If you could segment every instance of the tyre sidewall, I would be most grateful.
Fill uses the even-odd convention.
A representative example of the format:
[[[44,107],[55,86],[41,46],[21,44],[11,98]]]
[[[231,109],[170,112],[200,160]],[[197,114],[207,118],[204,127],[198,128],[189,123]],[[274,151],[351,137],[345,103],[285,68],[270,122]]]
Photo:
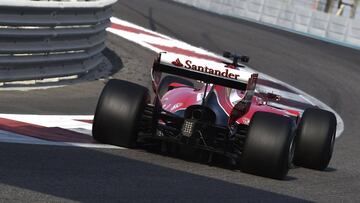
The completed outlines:
[[[256,112],[254,115],[250,124],[248,134],[245,142],[241,165],[242,171],[258,175],[279,179],[283,179],[286,175],[289,169],[290,162],[289,158],[291,152],[290,147],[294,137],[294,124],[292,120],[284,116],[263,112]]]
[[[94,138],[100,142],[125,147],[133,147],[137,138],[137,133],[139,128],[140,120],[146,104],[149,100],[148,90],[146,88],[139,85],[124,81],[116,80],[110,80],[104,88],[103,92],[101,94],[96,110],[94,118],[93,133]]]
[[[332,156],[335,139],[336,127],[336,118],[334,114],[330,112],[324,110],[318,109],[307,109],[303,114],[298,127],[297,131],[295,153],[294,160],[294,164],[300,166],[320,170],[324,170],[328,165]]]

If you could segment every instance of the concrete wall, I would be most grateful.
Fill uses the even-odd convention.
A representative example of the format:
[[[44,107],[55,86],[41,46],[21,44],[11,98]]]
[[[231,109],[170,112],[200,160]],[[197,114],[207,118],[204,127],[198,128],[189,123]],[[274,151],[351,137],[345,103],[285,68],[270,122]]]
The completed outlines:
[[[196,7],[197,8],[227,16],[249,20],[304,35],[357,49],[360,49],[360,19],[351,19],[347,17],[343,17],[325,13],[308,7],[309,5],[294,4],[293,2],[281,0],[174,0],[174,1]]]

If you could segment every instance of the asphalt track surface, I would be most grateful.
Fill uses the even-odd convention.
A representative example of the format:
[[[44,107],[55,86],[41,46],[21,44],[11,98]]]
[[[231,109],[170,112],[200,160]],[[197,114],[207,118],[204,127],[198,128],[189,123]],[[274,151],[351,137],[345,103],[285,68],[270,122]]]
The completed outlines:
[[[221,166],[210,166],[194,161],[184,160],[138,150],[90,149],[71,147],[43,146],[0,143],[0,202],[15,202],[76,201],[86,202],[139,201],[201,201],[218,202],[267,201],[278,202],[283,201],[360,202],[360,141],[359,137],[360,95],[359,85],[360,77],[360,52],[350,49],[244,21],[218,16],[167,1],[153,0],[118,1],[114,8],[114,16],[118,17],[218,53],[225,49],[247,54],[252,57],[251,67],[275,77],[296,87],[323,101],[339,113],[345,124],[345,130],[336,143],[334,155],[328,170],[321,172],[300,168],[291,170],[286,181],[280,181],[249,175]],[[92,114],[104,82],[96,81],[61,88],[23,92],[1,92],[0,112],[5,113],[59,114]],[[149,85],[149,71],[154,54],[136,45],[109,34],[108,47],[117,53],[121,60],[123,68],[113,77],[134,81],[144,85]]]

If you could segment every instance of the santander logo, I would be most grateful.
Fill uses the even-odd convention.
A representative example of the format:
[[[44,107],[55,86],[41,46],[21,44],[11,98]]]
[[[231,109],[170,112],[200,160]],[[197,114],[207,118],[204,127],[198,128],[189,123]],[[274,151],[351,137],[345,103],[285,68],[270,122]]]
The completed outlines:
[[[172,62],[172,64],[178,67],[183,67],[183,65],[180,61],[178,57],[176,60]]]
[[[199,72],[205,73],[216,76],[221,77],[238,80],[238,78],[241,76],[236,72],[235,72],[231,69],[227,68],[223,69],[216,69],[210,68],[206,66],[195,65],[191,60],[187,60],[185,61],[185,65],[181,63],[180,59],[178,57],[175,61],[171,62],[171,64],[177,67],[183,68],[194,71]]]

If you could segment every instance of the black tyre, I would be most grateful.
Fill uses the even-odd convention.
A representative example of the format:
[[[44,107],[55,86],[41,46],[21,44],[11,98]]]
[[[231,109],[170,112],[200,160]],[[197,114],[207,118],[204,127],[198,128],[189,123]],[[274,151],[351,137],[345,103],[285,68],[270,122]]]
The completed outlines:
[[[194,87],[194,84],[190,81],[183,78],[178,77],[170,75],[166,76],[161,80],[161,81],[159,85],[159,94],[160,98],[169,90],[168,88],[171,83],[178,83],[183,84],[190,87]]]
[[[145,87],[125,81],[119,80],[110,80],[104,88],[102,92],[96,108],[92,131],[94,139],[102,143],[131,148],[134,147],[137,139],[137,135],[141,119],[146,105],[150,99],[148,91]]]
[[[250,124],[241,159],[241,170],[244,172],[277,179],[283,179],[287,174],[293,155],[294,127],[294,123],[290,118],[272,113],[262,112],[256,112],[253,117]]]
[[[336,129],[336,124],[337,124],[335,115],[331,112],[319,109],[306,109],[301,118],[297,131],[297,135],[295,141],[295,146],[294,163],[295,165],[318,170],[322,170],[326,169],[329,163],[332,156],[335,141]]]

